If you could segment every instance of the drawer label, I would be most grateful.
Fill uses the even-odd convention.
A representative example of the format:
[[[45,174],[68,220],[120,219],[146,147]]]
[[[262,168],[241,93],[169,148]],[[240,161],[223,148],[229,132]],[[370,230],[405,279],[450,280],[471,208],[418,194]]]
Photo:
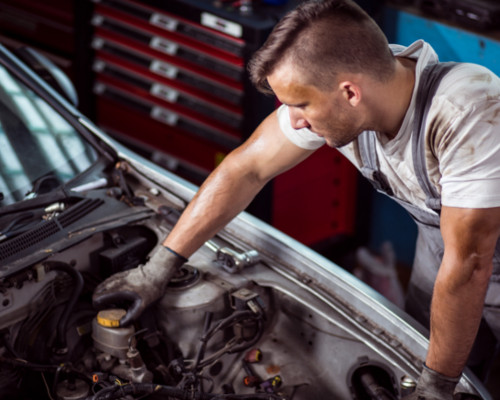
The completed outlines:
[[[241,38],[242,36],[243,30],[241,25],[231,21],[221,18],[209,13],[203,12],[201,15],[201,24],[205,26],[225,33],[234,37]]]
[[[176,20],[167,16],[157,13],[153,13],[150,18],[150,23],[163,29],[170,31],[176,31],[179,21]]]
[[[155,96],[159,98],[163,99],[171,103],[175,103],[176,102],[179,95],[179,92],[163,85],[155,83],[156,84],[153,84],[150,90],[150,93]]]
[[[169,55],[175,55],[177,52],[179,46],[175,43],[168,40],[163,39],[159,37],[153,37],[150,42],[150,47],[160,51]]]
[[[175,67],[167,63],[162,62],[157,60],[155,60],[151,62],[150,66],[150,70],[155,73],[159,75],[164,76],[171,79],[175,79],[177,76],[178,72],[178,68]]]
[[[151,117],[170,126],[175,126],[177,123],[178,119],[178,115],[163,108],[159,107],[153,107],[150,113]]]

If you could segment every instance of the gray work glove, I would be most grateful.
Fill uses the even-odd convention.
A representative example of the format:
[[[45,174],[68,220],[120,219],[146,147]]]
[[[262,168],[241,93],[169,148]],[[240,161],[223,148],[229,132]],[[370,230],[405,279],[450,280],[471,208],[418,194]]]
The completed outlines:
[[[452,378],[441,374],[429,368],[425,364],[417,383],[415,391],[411,394],[403,398],[403,400],[453,400],[453,394],[456,386],[459,381],[460,377]]]
[[[120,326],[125,326],[137,319],[146,308],[160,298],[164,293],[167,285],[170,280],[187,260],[186,258],[161,245],[156,248],[152,253],[147,263],[132,269],[116,273],[108,278],[97,286],[93,294],[93,303],[96,308],[101,309],[114,304],[126,302],[131,303],[126,314],[120,320]]]

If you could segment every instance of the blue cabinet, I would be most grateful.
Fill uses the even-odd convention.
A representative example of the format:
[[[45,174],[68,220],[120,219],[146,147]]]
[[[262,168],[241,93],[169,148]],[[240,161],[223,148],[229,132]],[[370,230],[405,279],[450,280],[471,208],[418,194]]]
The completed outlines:
[[[418,39],[422,39],[429,43],[437,52],[441,61],[449,61],[472,62],[485,66],[500,76],[500,31],[485,32],[481,34],[456,26],[428,18],[418,14],[393,7],[385,7],[380,23],[390,42],[404,45],[408,45]]]

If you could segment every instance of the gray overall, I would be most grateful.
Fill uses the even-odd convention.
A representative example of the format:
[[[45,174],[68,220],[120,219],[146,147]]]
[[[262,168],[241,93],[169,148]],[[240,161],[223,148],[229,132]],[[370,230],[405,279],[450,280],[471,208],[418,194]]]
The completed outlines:
[[[431,100],[442,77],[453,67],[454,63],[438,63],[426,67],[422,73],[417,91],[414,123],[412,135],[412,152],[414,169],[419,183],[426,195],[426,205],[436,213],[432,213],[395,197],[392,190],[384,178],[379,168],[375,145],[376,137],[374,131],[367,131],[359,136],[358,143],[362,164],[361,172],[373,185],[377,190],[389,196],[406,209],[415,221],[418,227],[418,236],[416,246],[416,251],[406,299],[406,311],[424,326],[429,327],[430,315],[430,304],[434,282],[444,253],[444,245],[440,230],[440,215],[441,203],[440,196],[428,178],[425,162],[425,121]],[[493,262],[494,264],[493,273],[486,298],[482,324],[479,335],[481,339],[476,341],[476,346],[469,361],[470,365],[484,363],[486,358],[491,358],[494,352],[492,348],[500,338],[500,240],[497,244]]]

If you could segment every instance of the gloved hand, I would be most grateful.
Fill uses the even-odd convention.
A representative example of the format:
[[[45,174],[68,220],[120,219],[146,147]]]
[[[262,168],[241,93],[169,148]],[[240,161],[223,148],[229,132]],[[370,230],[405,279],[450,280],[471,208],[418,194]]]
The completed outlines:
[[[417,383],[415,391],[411,394],[403,398],[403,400],[453,400],[453,393],[460,378],[461,377],[451,378],[441,374],[429,368],[425,364]]]
[[[93,303],[95,307],[101,309],[112,304],[127,302],[131,303],[126,314],[120,319],[120,326],[125,326],[137,319],[146,308],[157,300],[162,296],[169,281],[187,260],[182,256],[161,245],[154,250],[148,262],[135,268],[114,274],[98,285],[93,294]]]

